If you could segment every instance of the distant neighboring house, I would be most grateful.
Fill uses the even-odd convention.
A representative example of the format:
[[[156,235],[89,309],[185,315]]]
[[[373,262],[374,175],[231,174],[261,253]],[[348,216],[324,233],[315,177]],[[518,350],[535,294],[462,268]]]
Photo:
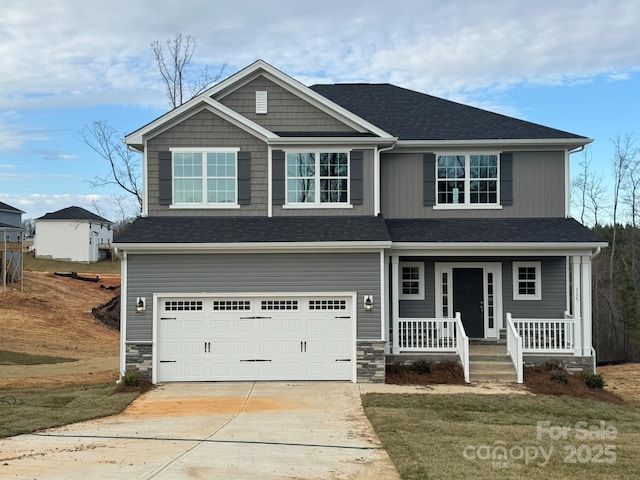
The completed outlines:
[[[95,262],[107,256],[108,249],[113,239],[113,232],[112,228],[113,222],[80,207],[74,206],[48,213],[36,220],[36,227],[35,250],[37,257],[48,257],[56,259],[66,259],[79,262]]]
[[[0,232],[7,234],[7,241],[16,242],[20,241],[20,235],[22,232],[22,217],[23,211],[2,202],[0,202]],[[0,240],[4,240],[4,236],[0,234]]]
[[[9,283],[17,281],[21,278],[22,266],[22,258],[21,237],[23,233],[22,224],[22,214],[25,212],[0,201],[0,284],[3,288]]]

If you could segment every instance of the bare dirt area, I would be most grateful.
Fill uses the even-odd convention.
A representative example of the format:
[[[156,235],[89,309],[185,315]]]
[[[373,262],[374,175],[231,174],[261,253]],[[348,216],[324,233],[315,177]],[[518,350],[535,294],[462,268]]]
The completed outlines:
[[[597,372],[603,376],[606,382],[606,389],[615,393],[627,401],[640,401],[640,363],[626,363],[626,364],[602,366],[597,368]]]
[[[25,386],[99,383],[118,379],[119,332],[109,328],[92,318],[91,309],[110,300],[118,291],[100,287],[113,287],[120,284],[120,275],[99,275],[100,281],[95,283],[57,276],[52,273],[24,271],[24,292],[14,289],[0,293],[0,324],[2,328],[0,339],[0,349],[36,355],[58,356],[78,360],[73,362],[37,365],[0,365],[0,386]]]

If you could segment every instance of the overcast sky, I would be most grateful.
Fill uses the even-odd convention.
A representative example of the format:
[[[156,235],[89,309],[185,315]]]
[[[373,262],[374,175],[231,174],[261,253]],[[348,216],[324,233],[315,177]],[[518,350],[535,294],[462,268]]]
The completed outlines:
[[[118,216],[109,200],[117,189],[91,187],[90,180],[107,172],[106,164],[80,141],[78,131],[93,120],[107,120],[119,131],[127,134],[169,109],[149,45],[155,40],[165,40],[179,32],[195,36],[199,45],[193,62],[216,69],[224,63],[227,76],[260,58],[306,84],[342,82],[387,82],[595,138],[591,154],[604,176],[608,174],[612,151],[610,139],[619,134],[640,132],[640,1],[548,0],[525,1],[449,0],[292,1],[124,0],[24,0],[4,3],[0,12],[0,200],[25,211],[26,219],[75,204],[90,209],[95,201],[109,216]]]

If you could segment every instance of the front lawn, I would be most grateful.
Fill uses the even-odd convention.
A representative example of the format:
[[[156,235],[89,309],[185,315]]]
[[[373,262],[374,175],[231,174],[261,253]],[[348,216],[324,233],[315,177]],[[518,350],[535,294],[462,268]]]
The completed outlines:
[[[507,395],[365,394],[362,400],[367,415],[403,480],[448,479],[579,479],[583,480],[635,478],[639,472],[637,461],[640,456],[640,404],[617,404],[560,396]]]
[[[116,393],[116,386],[112,383],[106,384],[56,387],[6,388],[0,388],[0,437],[6,437],[35,431],[115,414],[121,411],[138,395],[138,391]]]

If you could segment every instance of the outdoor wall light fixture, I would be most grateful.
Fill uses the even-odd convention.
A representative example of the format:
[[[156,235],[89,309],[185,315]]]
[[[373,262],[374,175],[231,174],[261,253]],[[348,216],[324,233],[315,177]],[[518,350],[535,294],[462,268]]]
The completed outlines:
[[[365,311],[371,311],[373,308],[373,296],[371,295],[365,295],[364,297],[364,301],[363,306]]]
[[[136,304],[136,311],[140,313],[145,311],[146,309],[146,297],[137,297]]]

